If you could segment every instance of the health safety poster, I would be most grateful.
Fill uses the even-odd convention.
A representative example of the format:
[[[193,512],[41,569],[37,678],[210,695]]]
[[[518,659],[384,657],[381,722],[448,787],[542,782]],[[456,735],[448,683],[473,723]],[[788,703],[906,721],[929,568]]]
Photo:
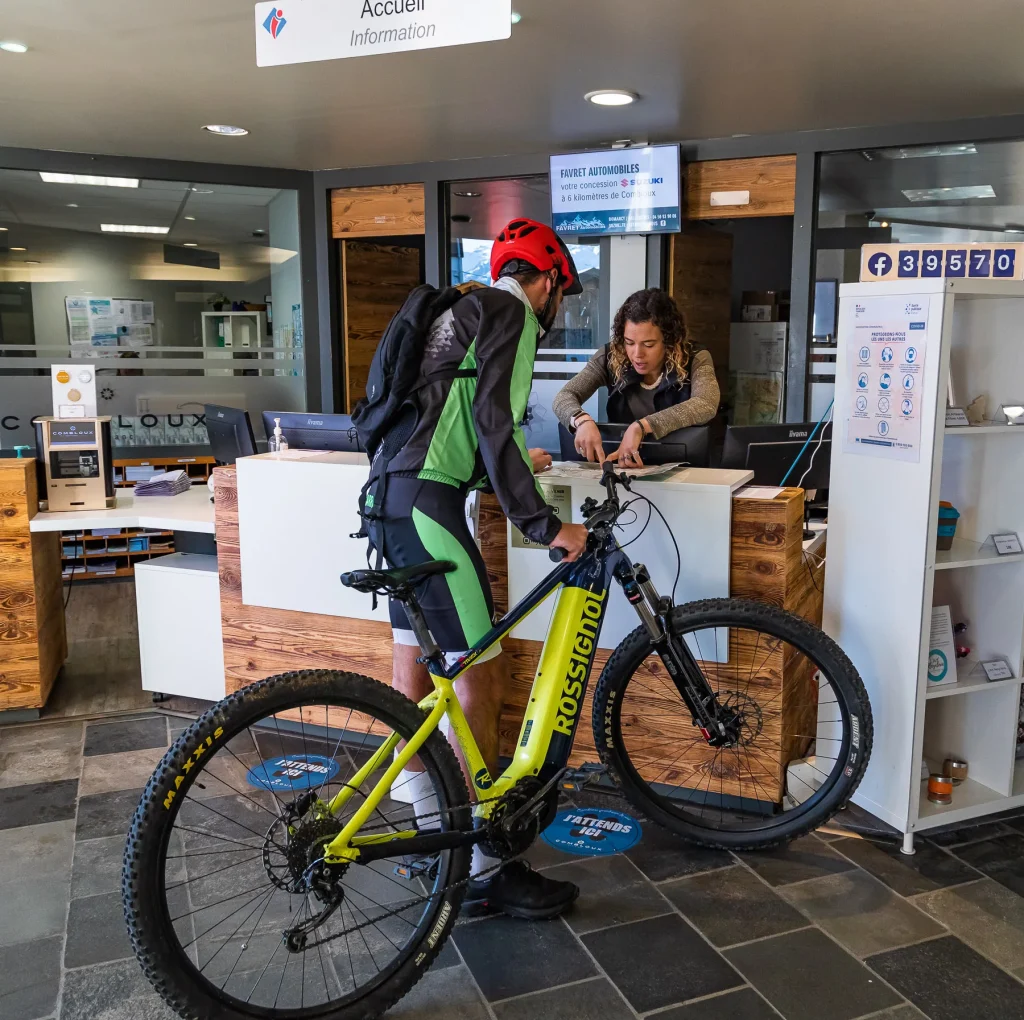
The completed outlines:
[[[929,306],[921,299],[893,296],[859,298],[855,306],[853,338],[848,346],[845,385],[851,392],[844,447],[847,452],[918,463],[920,459],[924,370]]]

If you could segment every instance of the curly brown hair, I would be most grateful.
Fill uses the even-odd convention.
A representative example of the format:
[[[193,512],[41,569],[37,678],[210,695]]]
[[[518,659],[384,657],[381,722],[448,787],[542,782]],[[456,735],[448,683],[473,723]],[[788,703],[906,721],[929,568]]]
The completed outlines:
[[[666,358],[663,369],[666,374],[675,373],[681,381],[685,379],[692,355],[692,343],[687,331],[683,315],[672,297],[660,289],[652,288],[636,292],[629,296],[617,312],[614,320],[609,350],[609,369],[615,381],[621,381],[629,362],[625,349],[624,329],[627,322],[639,324],[651,322],[661,330],[666,348]]]

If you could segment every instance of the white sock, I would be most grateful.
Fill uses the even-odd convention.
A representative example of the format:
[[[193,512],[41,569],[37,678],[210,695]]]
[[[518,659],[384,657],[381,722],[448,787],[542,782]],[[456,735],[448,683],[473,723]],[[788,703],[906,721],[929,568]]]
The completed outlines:
[[[500,858],[492,857],[485,854],[479,844],[473,846],[471,874],[474,877],[499,865],[501,862]],[[493,877],[493,875],[487,877]]]
[[[396,779],[390,794],[392,800],[411,805],[418,822],[422,819],[424,829],[439,828],[438,803],[429,775],[424,771],[418,772],[404,769]]]

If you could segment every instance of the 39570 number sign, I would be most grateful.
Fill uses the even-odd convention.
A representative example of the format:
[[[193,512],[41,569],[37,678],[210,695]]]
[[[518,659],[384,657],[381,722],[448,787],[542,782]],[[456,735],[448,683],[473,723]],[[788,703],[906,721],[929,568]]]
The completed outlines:
[[[909,279],[954,278],[996,280],[1024,280],[1024,243],[987,243],[983,244],[883,244],[862,246],[860,282],[900,281]]]

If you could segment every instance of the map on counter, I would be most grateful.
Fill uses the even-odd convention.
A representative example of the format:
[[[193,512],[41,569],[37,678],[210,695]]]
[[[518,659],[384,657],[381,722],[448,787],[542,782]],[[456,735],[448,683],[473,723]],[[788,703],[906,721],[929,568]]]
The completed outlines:
[[[842,384],[847,388],[849,403],[844,449],[851,453],[912,462],[920,462],[923,393],[928,321],[927,299],[914,296],[873,296],[856,299],[853,336],[848,343],[846,373]]]
[[[600,483],[603,466],[597,463],[582,461],[566,461],[555,464],[550,470],[552,475],[583,481]],[[641,468],[617,468],[617,472],[625,472],[630,478],[643,479],[670,474],[689,465],[679,462],[670,464],[656,465],[647,465]]]

